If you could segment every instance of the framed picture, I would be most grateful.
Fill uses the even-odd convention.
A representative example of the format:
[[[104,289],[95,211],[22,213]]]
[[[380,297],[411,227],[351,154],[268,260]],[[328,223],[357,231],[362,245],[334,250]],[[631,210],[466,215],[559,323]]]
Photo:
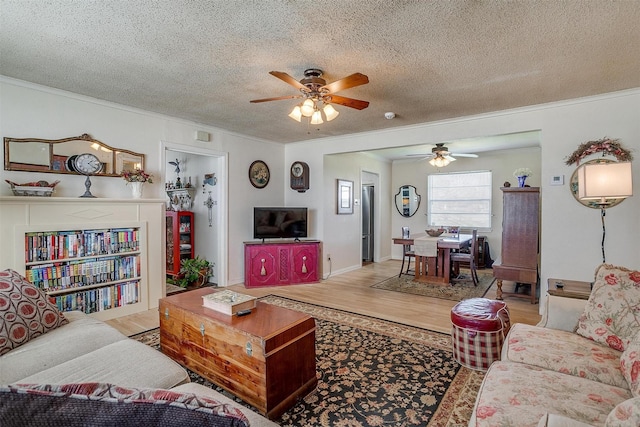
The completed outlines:
[[[249,173],[249,179],[252,185],[257,188],[264,188],[268,184],[270,177],[270,172],[268,167],[265,162],[260,160],[256,160],[250,165],[248,175]]]
[[[353,187],[353,181],[337,179],[337,214],[353,214],[353,204],[354,200]]]

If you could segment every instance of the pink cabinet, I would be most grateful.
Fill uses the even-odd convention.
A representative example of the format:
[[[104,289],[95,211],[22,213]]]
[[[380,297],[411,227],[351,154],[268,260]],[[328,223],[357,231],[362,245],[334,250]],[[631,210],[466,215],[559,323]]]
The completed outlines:
[[[245,242],[245,287],[275,286],[318,282],[321,277],[321,243],[317,241],[303,241],[299,242],[288,241],[275,243]]]

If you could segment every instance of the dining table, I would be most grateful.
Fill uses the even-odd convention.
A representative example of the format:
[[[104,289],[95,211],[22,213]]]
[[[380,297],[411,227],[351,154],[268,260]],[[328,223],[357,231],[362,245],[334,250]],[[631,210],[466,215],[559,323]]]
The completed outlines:
[[[448,285],[451,281],[451,266],[449,253],[453,250],[459,250],[469,247],[473,236],[470,234],[452,234],[446,233],[436,237],[432,237],[425,233],[410,234],[408,237],[393,237],[394,244],[409,245],[413,246],[413,250],[415,255],[415,281],[426,283],[435,284]]]

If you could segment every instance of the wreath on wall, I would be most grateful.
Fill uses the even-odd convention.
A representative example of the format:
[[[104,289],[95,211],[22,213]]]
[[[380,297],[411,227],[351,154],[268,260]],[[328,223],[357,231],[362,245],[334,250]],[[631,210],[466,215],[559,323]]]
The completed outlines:
[[[604,154],[615,156],[618,161],[632,161],[633,157],[630,151],[622,147],[622,146],[618,139],[611,139],[606,137],[599,140],[582,143],[567,159],[565,163],[567,165],[572,165],[573,163],[580,164],[581,159],[592,154],[600,152]]]

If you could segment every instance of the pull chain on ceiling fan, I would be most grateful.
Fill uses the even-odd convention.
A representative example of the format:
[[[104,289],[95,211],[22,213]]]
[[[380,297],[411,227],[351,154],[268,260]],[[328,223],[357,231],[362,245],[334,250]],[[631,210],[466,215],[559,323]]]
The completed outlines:
[[[304,98],[303,102],[295,106],[288,116],[301,123],[302,117],[310,117],[310,124],[323,124],[322,112],[328,122],[334,119],[340,114],[331,104],[337,104],[360,110],[368,107],[369,102],[337,95],[333,92],[347,89],[369,83],[368,77],[360,73],[355,73],[344,78],[328,84],[322,77],[323,72],[319,69],[308,69],[304,71],[305,78],[298,81],[285,72],[273,71],[269,73],[298,89],[301,94],[253,100],[249,102],[258,103],[279,100]]]

